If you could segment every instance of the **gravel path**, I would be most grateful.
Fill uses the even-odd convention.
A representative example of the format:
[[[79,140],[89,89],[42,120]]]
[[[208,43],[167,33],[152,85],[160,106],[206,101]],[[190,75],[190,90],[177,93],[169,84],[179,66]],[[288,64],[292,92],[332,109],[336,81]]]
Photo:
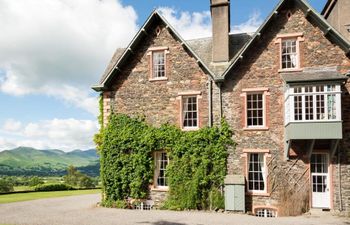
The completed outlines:
[[[151,211],[122,210],[102,208],[97,208],[96,203],[101,199],[99,194],[86,195],[67,197],[55,198],[5,204],[0,204],[0,224],[19,225],[120,225],[132,225],[136,224],[143,225],[212,225],[216,224],[221,225],[256,225],[272,225],[276,224],[281,225],[350,225],[350,219],[334,217],[329,215],[286,218],[257,218],[252,216],[222,213],[196,212]]]

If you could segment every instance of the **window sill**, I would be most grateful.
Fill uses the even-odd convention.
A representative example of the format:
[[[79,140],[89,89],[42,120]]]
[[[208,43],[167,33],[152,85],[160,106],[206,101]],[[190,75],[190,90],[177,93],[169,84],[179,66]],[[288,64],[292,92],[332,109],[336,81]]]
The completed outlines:
[[[270,129],[267,127],[244,127],[243,130],[246,131],[267,131]]]
[[[199,130],[199,127],[188,128],[184,128],[183,126],[182,131],[195,131]]]
[[[169,191],[169,187],[153,187],[152,186],[151,191],[158,192],[168,192]]]
[[[288,72],[286,73],[291,72],[301,72],[304,70],[301,68],[296,68],[292,69],[279,69],[278,72],[281,73]]]
[[[258,196],[269,197],[272,195],[270,193],[264,192],[256,192],[248,191],[247,190],[246,195],[251,196]]]
[[[162,81],[166,81],[169,79],[166,77],[163,77],[159,78],[152,78],[148,80],[151,82]]]

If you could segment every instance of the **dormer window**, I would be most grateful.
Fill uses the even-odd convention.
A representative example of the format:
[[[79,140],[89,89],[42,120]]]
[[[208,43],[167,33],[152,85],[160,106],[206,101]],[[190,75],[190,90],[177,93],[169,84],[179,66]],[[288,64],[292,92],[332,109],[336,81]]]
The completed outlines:
[[[167,54],[169,53],[168,48],[169,47],[153,47],[148,50],[148,54],[146,54],[150,57],[149,64],[149,77],[150,75],[149,79],[150,81],[167,80]]]
[[[303,34],[301,33],[295,33],[293,34],[286,34],[278,35],[275,43],[280,45],[280,67],[279,72],[297,71],[301,71],[300,54],[300,42],[305,40],[302,38]]]

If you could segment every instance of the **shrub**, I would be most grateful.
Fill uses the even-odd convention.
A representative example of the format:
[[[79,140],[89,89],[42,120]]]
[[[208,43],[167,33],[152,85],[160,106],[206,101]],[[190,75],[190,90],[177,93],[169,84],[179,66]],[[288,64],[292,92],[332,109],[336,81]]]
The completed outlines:
[[[4,178],[1,178],[0,181],[0,193],[5,193],[12,192],[14,190],[13,187],[13,183],[8,180]]]
[[[74,190],[76,189],[71,186],[66,184],[46,184],[42,185],[39,185],[34,188],[35,191],[57,191],[70,190]]]

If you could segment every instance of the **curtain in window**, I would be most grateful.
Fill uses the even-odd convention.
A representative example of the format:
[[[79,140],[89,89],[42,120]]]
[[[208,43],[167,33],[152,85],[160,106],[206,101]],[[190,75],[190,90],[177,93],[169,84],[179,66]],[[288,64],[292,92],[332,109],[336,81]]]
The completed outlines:
[[[292,66],[291,68],[296,68],[297,66],[297,54],[291,54],[290,57],[291,62]]]
[[[264,163],[264,154],[258,154],[259,166],[261,168],[259,168],[262,174],[262,178],[264,183],[264,188],[265,190],[266,182],[266,171]]]
[[[188,120],[189,114],[188,110],[189,104],[189,98],[185,97],[184,99],[183,97],[183,119],[182,117],[183,121],[183,125],[184,127],[188,126]]]

